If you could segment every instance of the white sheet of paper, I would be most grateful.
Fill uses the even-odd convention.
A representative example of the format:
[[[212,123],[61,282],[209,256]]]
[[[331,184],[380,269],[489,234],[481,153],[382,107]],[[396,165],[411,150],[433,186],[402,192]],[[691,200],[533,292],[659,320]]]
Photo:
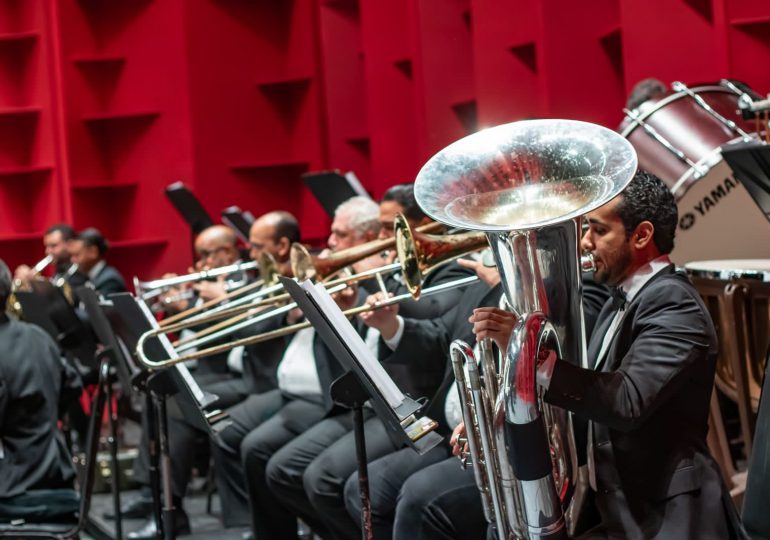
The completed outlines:
[[[300,285],[314,300],[322,310],[372,381],[392,408],[400,406],[404,400],[403,394],[346,317],[339,308],[326,289],[321,285],[316,285],[307,279]]]

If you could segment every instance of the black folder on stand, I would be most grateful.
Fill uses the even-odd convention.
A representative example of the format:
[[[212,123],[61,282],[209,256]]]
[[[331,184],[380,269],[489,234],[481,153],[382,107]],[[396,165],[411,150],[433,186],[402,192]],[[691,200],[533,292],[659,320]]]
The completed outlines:
[[[249,238],[250,228],[256,219],[251,212],[242,210],[237,206],[231,206],[222,210],[221,215],[222,222],[233,230],[241,241],[245,244],[249,245]]]
[[[207,409],[216,402],[217,396],[202,390],[194,379],[184,364],[177,364],[166,368],[155,371],[147,372],[146,386],[154,392],[168,398],[169,412],[184,419],[189,424],[205,432],[215,433],[229,425],[228,415],[224,411]],[[109,296],[120,316],[122,323],[114,329],[131,351],[135,351],[138,338],[145,332],[154,328],[157,323],[144,302],[135,298],[128,293],[121,293]],[[163,337],[148,340],[145,347],[151,358],[173,357],[177,356],[168,339]],[[137,358],[136,365],[141,365]]]
[[[46,280],[34,280],[31,284],[33,292],[18,292],[17,297],[21,305],[26,320],[41,327],[48,332],[67,355],[76,358],[85,367],[97,369],[99,362],[95,359],[96,347],[96,342],[89,326],[78,315],[75,309],[64,296],[62,289]]]
[[[333,218],[336,208],[343,202],[355,196],[360,196],[369,197],[369,196],[357,178],[353,173],[342,174],[337,170],[325,171],[306,173],[302,175],[303,182],[311,191],[329,216]]]
[[[395,408],[391,406],[354,353],[351,347],[341,336],[323,311],[296,281],[290,278],[280,277],[280,281],[315,329],[318,334],[344,368],[354,373],[363,387],[369,395],[372,408],[385,425],[388,435],[397,446],[410,446],[420,454],[424,454],[442,442],[443,438],[433,431],[411,438],[408,432],[409,428],[418,422],[417,414],[423,405],[405,394],[402,403]]]
[[[134,362],[130,352],[124,342],[119,338],[114,329],[120,326],[122,320],[116,311],[111,300],[105,299],[100,300],[98,293],[90,287],[82,286],[76,291],[88,315],[93,330],[99,341],[109,352],[116,370],[117,376],[124,393],[130,396],[133,392],[133,379],[141,371]]]
[[[198,234],[206,228],[214,224],[212,219],[197,198],[183,182],[176,182],[165,187],[165,194],[174,207],[188,224],[191,228],[194,236]]]

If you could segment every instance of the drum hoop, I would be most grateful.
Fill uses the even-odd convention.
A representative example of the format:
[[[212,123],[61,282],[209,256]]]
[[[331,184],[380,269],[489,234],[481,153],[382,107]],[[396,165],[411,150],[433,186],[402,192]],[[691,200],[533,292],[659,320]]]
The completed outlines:
[[[766,282],[770,282],[770,271],[760,270],[754,270],[735,268],[715,270],[717,269],[701,269],[689,267],[686,264],[683,269],[688,276],[701,278],[716,279],[724,281],[746,280]]]
[[[624,117],[631,123],[620,133],[623,137],[627,138],[636,128],[641,127],[639,122],[643,122],[653,114],[671,103],[684,97],[690,97],[686,92],[682,91],[673,94],[664,98],[658,102],[650,109],[639,115],[634,119],[627,115]],[[694,93],[715,92],[727,93],[733,96],[738,96],[734,92],[723,86],[702,86],[689,89]]]
[[[692,180],[695,182],[702,180],[710,171],[714,167],[722,160],[721,150],[724,146],[735,143],[744,141],[744,138],[739,136],[725,142],[708,153],[696,163],[696,167],[689,168],[674,184],[670,189],[673,194],[678,202],[686,193],[687,189],[680,193],[683,187],[689,188],[690,184],[689,182],[695,173],[699,172],[698,168],[704,174],[699,178]],[[756,133],[750,133],[752,140],[760,140]]]

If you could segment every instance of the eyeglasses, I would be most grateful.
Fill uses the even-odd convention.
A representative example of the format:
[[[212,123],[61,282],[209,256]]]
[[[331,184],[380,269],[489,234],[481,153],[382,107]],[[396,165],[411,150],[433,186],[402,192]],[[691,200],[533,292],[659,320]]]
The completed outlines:
[[[207,250],[203,249],[198,251],[198,256],[199,254],[200,259],[204,260],[209,258],[213,256],[222,251],[229,249],[228,246],[220,246],[211,250]]]

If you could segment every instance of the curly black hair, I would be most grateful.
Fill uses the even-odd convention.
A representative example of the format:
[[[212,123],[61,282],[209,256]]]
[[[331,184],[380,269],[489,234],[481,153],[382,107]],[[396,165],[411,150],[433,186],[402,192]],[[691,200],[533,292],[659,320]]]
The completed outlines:
[[[661,254],[668,254],[673,250],[675,233],[678,222],[678,211],[674,197],[670,190],[662,180],[647,171],[639,170],[623,192],[620,203],[616,206],[616,211],[624,225],[628,237],[642,221],[650,221],[654,227],[653,241]]]

